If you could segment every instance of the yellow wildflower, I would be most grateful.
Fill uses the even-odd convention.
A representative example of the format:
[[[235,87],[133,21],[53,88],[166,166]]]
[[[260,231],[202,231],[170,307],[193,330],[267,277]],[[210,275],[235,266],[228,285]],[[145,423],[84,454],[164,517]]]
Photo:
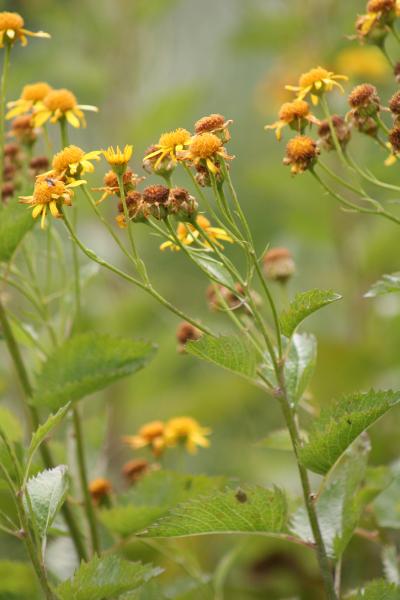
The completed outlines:
[[[314,105],[318,104],[320,96],[327,92],[330,92],[336,86],[343,92],[345,92],[337,80],[348,80],[348,77],[344,75],[337,75],[319,66],[301,75],[297,86],[287,85],[284,87],[288,90],[297,92],[297,98],[302,100],[309,94]]]
[[[345,48],[339,52],[335,64],[339,72],[345,72],[349,77],[364,78],[372,78],[383,82],[391,72],[390,66],[388,65],[387,61],[379,49],[375,46],[356,46]]]
[[[111,146],[104,150],[102,152],[106,160],[112,168],[119,170],[125,170],[128,163],[132,156],[133,150],[133,145],[125,145],[122,151],[118,145],[115,149]]]
[[[175,162],[178,160],[178,153],[182,151],[188,144],[191,138],[190,132],[182,128],[177,128],[179,129],[164,133],[160,136],[158,144],[155,144],[151,152],[144,157],[144,162],[157,157],[157,160],[154,165],[154,168],[157,169],[163,160],[168,157]]]
[[[37,103],[43,101],[45,97],[49,94],[52,89],[50,85],[45,82],[39,82],[32,84],[24,85],[20,98],[14,101],[8,102],[7,106],[10,110],[6,113],[6,118],[9,119],[31,111]]]
[[[186,158],[194,164],[195,166],[204,164],[212,174],[216,174],[219,172],[218,159],[232,159],[233,157],[228,155],[224,147],[221,139],[214,134],[209,132],[205,132],[194,136],[191,140],[188,152]]]
[[[56,123],[61,119],[65,118],[72,127],[79,128],[81,125],[85,128],[86,124],[83,110],[97,112],[99,108],[89,105],[82,105],[78,104],[75,95],[69,90],[63,88],[61,89],[51,90],[44,99],[36,104],[33,115],[35,126],[40,126],[49,120],[52,123]]]
[[[316,161],[319,153],[319,149],[316,142],[307,136],[297,136],[289,141],[286,148],[286,156],[283,162],[286,165],[291,165],[291,171],[294,175],[302,173],[308,169],[312,168]]]
[[[0,48],[4,47],[4,43],[13,44],[18,39],[23,47],[27,45],[27,36],[46,38],[50,38],[49,34],[42,31],[34,32],[28,30],[24,28],[24,20],[22,16],[15,12],[9,12],[5,11],[0,13]]]
[[[44,176],[39,176],[36,181],[32,196],[19,196],[21,203],[28,204],[32,209],[32,217],[36,218],[41,214],[41,228],[44,230],[47,211],[49,209],[53,217],[58,218],[62,216],[59,210],[60,206],[72,204],[73,191],[71,188],[81,185],[86,182],[81,180],[77,180],[67,184],[63,181],[55,178]]]
[[[75,178],[86,172],[94,172],[94,167],[91,161],[96,160],[100,160],[101,151],[93,151],[86,154],[81,148],[71,145],[54,155],[52,162],[52,169],[56,175],[61,177],[65,176]]]
[[[89,492],[95,505],[98,504],[106,497],[109,496],[112,491],[112,487],[111,483],[108,479],[102,478],[98,478],[90,482],[89,487]]]
[[[221,240],[233,243],[232,239],[224,229],[217,227],[213,227],[208,219],[202,215],[197,215],[196,220],[197,224],[216,245],[223,249],[223,245],[217,240]],[[177,228],[176,235],[181,244],[186,245],[191,245],[196,241],[201,245],[209,249],[210,248],[209,243],[199,239],[200,233],[191,223],[179,223]],[[180,247],[172,240],[169,240],[160,245],[160,251],[169,248],[173,251],[179,251]]]
[[[133,449],[140,449],[149,446],[151,449],[154,455],[159,456],[165,448],[165,438],[164,434],[165,430],[165,424],[161,421],[152,421],[142,426],[136,435],[123,437],[124,442]]]
[[[165,428],[165,438],[167,446],[173,447],[179,444],[183,444],[190,453],[193,454],[197,452],[197,447],[210,447],[210,442],[206,436],[210,435],[211,429],[203,427],[194,419],[190,417],[177,417],[167,421]]]
[[[309,104],[303,100],[297,99],[292,102],[284,103],[281,107],[279,113],[279,120],[271,125],[266,125],[264,129],[275,129],[276,139],[280,141],[282,134],[282,129],[288,125],[299,132],[302,132],[307,124],[306,123],[319,125],[319,120],[311,114]]]

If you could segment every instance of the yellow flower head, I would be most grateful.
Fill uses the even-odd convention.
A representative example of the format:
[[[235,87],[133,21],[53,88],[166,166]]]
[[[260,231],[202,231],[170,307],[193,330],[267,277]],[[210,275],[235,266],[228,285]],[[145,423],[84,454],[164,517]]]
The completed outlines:
[[[86,172],[94,172],[94,167],[91,161],[96,160],[100,160],[101,151],[94,151],[86,153],[80,148],[71,144],[55,155],[54,156],[52,162],[52,168],[56,175],[62,177],[65,175],[72,178],[76,178]]]
[[[303,173],[306,170],[313,166],[319,154],[319,149],[316,142],[307,136],[297,136],[289,141],[286,148],[286,156],[284,160],[284,165],[291,165],[291,170],[293,174]]]
[[[166,158],[170,158],[175,163],[178,159],[178,153],[182,151],[189,143],[191,136],[190,132],[182,128],[177,128],[179,129],[164,133],[160,136],[158,144],[154,144],[154,150],[144,157],[144,161],[157,158],[153,168],[157,169],[162,161]]]
[[[355,46],[342,49],[335,62],[338,71],[343,72],[352,77],[361,78],[371,78],[382,81],[386,79],[391,72],[390,66],[380,50],[375,46]]]
[[[81,185],[86,182],[79,180],[67,184],[62,180],[43,175],[36,179],[33,195],[29,196],[20,196],[21,203],[28,204],[32,209],[32,215],[35,219],[41,214],[41,226],[44,230],[47,211],[49,209],[53,217],[58,218],[62,217],[59,210],[60,206],[72,204],[73,191],[71,188]]]
[[[318,104],[320,96],[327,92],[330,92],[336,86],[342,91],[344,91],[341,85],[336,80],[348,80],[348,77],[344,75],[337,75],[319,66],[301,75],[297,86],[286,85],[285,88],[291,91],[297,92],[297,98],[302,100],[309,94],[314,105]]]
[[[103,498],[110,495],[112,491],[112,487],[111,483],[108,479],[102,478],[98,478],[90,482],[89,487],[89,491],[93,501],[96,504],[100,503]]]
[[[25,85],[22,91],[20,98],[14,101],[9,102],[7,106],[10,110],[6,113],[6,118],[10,119],[14,117],[31,111],[37,103],[43,101],[45,97],[49,94],[52,89],[50,85],[44,82],[39,82],[37,83]]]
[[[297,99],[292,102],[284,103],[281,107],[279,113],[279,120],[271,125],[266,125],[265,129],[276,129],[276,137],[279,142],[282,135],[282,129],[288,125],[299,132],[303,131],[307,123],[319,125],[319,120],[310,113],[310,108],[307,102],[303,100]]]
[[[182,443],[190,453],[193,454],[197,452],[197,447],[210,447],[210,442],[206,436],[210,435],[211,429],[203,427],[194,419],[190,417],[177,417],[167,421],[165,428],[165,438],[167,446],[172,447]]]
[[[209,242],[201,238],[201,232],[193,225],[189,223],[179,223],[177,229],[176,236],[182,245],[190,245],[196,242],[204,248],[211,249]],[[205,235],[223,250],[223,245],[217,240],[221,240],[233,243],[232,239],[224,229],[217,227],[213,227],[208,219],[202,215],[198,215],[196,218],[196,223],[199,228],[204,231]],[[160,251],[169,248],[173,251],[179,251],[180,247],[173,240],[169,240],[160,245]]]
[[[154,455],[159,456],[165,450],[165,424],[161,421],[152,421],[142,426],[136,435],[132,436],[124,436],[122,441],[135,450],[149,446],[151,449]]]
[[[5,11],[0,13],[0,48],[4,47],[5,43],[12,44],[18,39],[23,47],[27,45],[27,36],[46,38],[50,38],[49,34],[42,31],[36,32],[32,32],[24,28],[24,20],[21,15],[15,12],[9,12]]]
[[[222,141],[215,133],[206,132],[194,136],[191,140],[187,157],[194,165],[199,165],[203,164],[207,167],[209,171],[215,175],[219,172],[218,163],[218,159],[232,159],[233,157],[227,154]]]
[[[133,145],[125,145],[122,151],[118,145],[115,150],[111,145],[107,150],[103,150],[102,152],[105,158],[108,163],[114,170],[122,172],[126,169],[128,163],[132,156],[133,152]]]
[[[40,126],[49,120],[51,123],[55,123],[62,119],[66,119],[71,126],[78,128],[81,126],[85,127],[86,123],[83,110],[97,112],[99,108],[89,105],[82,105],[78,104],[75,95],[70,91],[66,89],[51,90],[43,99],[35,105],[33,117],[36,126]]]

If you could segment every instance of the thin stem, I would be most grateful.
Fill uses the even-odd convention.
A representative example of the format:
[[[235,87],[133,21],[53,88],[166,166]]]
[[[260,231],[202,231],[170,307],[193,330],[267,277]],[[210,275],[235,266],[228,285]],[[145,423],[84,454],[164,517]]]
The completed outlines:
[[[226,580],[230,570],[237,559],[239,555],[242,551],[245,543],[240,543],[235,546],[227,553],[223,557],[216,567],[214,574],[214,594],[215,592],[214,600],[224,600],[224,589]]]
[[[82,491],[84,499],[84,504],[90,532],[93,552],[98,555],[100,554],[100,547],[96,517],[89,489],[89,484],[87,476],[87,468],[85,456],[81,418],[78,407],[73,407],[73,416],[74,432],[76,441],[77,459],[79,473]]]
[[[80,273],[78,251],[76,245],[72,242],[72,253],[73,263],[74,283],[75,307],[75,318],[73,322],[73,328],[79,328],[79,324],[81,320],[81,292]],[[77,218],[77,209],[74,205],[73,210],[73,217],[74,223],[76,226]]]
[[[4,154],[5,120],[5,111],[6,101],[7,85],[9,66],[10,60],[11,44],[6,40],[5,45],[3,64],[0,88],[0,211],[3,207],[2,198],[2,192],[4,173]]]
[[[60,126],[61,140],[62,148],[66,148],[69,144],[69,138],[68,133],[67,122],[65,117],[61,117],[59,121]]]
[[[339,141],[337,135],[334,125],[332,116],[329,107],[328,102],[323,94],[321,97],[321,104],[324,115],[328,123],[334,145],[340,159],[343,165],[347,168],[349,167]]]
[[[390,130],[386,125],[382,119],[379,115],[380,114],[376,114],[374,118],[376,122],[384,132],[388,135],[390,134]]]
[[[125,192],[123,180],[123,175],[117,172],[118,186],[119,184],[120,195],[123,207],[124,215],[126,223],[127,230],[132,252],[136,265],[140,273],[144,279],[143,275],[140,271],[139,267],[140,259],[137,250],[133,235],[132,229],[132,225],[127,205]]]

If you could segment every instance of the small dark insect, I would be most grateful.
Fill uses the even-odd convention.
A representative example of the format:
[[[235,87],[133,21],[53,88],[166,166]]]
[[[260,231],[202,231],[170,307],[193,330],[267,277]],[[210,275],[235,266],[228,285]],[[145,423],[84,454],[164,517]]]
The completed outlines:
[[[53,186],[54,188],[55,184],[55,180],[51,178],[46,178],[45,180],[46,182],[49,186]]]
[[[246,493],[242,490],[240,488],[236,491],[235,498],[236,498],[238,502],[243,503],[247,502],[248,498]]]

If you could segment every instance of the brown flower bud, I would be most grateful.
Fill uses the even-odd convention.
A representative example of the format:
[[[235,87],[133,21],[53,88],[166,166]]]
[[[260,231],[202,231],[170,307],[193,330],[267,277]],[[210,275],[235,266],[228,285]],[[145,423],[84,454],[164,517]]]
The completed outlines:
[[[89,491],[91,495],[94,504],[98,505],[103,504],[107,504],[108,498],[112,491],[112,487],[111,483],[108,479],[102,478],[98,478],[90,482],[89,487]]]
[[[4,146],[4,155],[8,157],[13,160],[15,160],[19,153],[20,152],[20,148],[18,144],[13,143],[9,143]]]
[[[391,130],[388,138],[393,150],[393,153],[396,154],[400,152],[400,126],[397,126]]]
[[[133,485],[143,477],[149,471],[150,467],[149,462],[144,459],[133,459],[128,462],[124,465],[122,469],[122,473],[125,479],[129,485]]]
[[[369,0],[367,7],[367,12],[372,13],[381,13],[387,12],[394,11],[396,7],[396,0]]]
[[[176,336],[178,343],[178,349],[181,353],[184,351],[186,343],[189,341],[196,341],[200,339],[202,335],[201,331],[189,322],[184,321],[179,324],[176,332]]]
[[[129,217],[133,222],[145,222],[146,220],[145,208],[142,195],[140,192],[133,190],[126,195],[125,200]],[[126,227],[125,215],[124,206],[122,201],[120,201],[117,206],[119,213],[122,218],[117,219],[118,224],[123,228]]]
[[[291,172],[295,175],[303,172],[311,168],[315,165],[318,156],[320,152],[316,142],[307,136],[297,136],[289,141],[286,147],[286,155],[283,161],[285,165],[291,165]]]
[[[13,196],[15,192],[15,188],[14,184],[10,181],[6,181],[2,186],[2,198],[3,202],[7,202],[9,198],[13,197]]]
[[[33,175],[35,177],[38,175],[47,171],[49,167],[49,161],[47,157],[45,156],[39,156],[31,159],[29,165]]]
[[[224,116],[220,114],[215,113],[204,117],[198,120],[195,124],[195,133],[197,134],[206,133],[204,132],[212,133],[216,135],[220,138],[223,143],[229,142],[231,136],[228,127],[232,122],[231,120],[226,121]]]
[[[239,284],[236,286],[237,290],[237,295],[231,290],[219,284],[211,284],[207,289],[206,293],[209,307],[212,311],[225,310],[227,307],[232,310],[236,310],[245,306],[245,300],[240,297],[244,292],[243,288]]]
[[[375,86],[366,83],[357,86],[353,89],[348,98],[349,103],[355,115],[359,117],[367,117],[376,115],[381,110],[381,102]]]
[[[13,163],[8,159],[6,159],[3,170],[3,176],[5,181],[12,181],[16,175],[17,169],[14,163]]]
[[[169,188],[162,185],[152,185],[145,188],[143,192],[143,201],[145,206],[145,210],[155,218],[159,220],[165,219],[168,215],[168,210],[167,205],[169,197]]]
[[[188,191],[184,188],[179,187],[175,188],[171,188],[169,192],[168,207],[168,212],[173,215],[179,220],[184,222],[192,220],[196,216],[198,208],[198,204],[194,197],[190,195]]]
[[[9,136],[13,136],[19,140],[23,144],[29,145],[30,146],[36,141],[37,137],[31,115],[22,115],[13,119],[11,123],[11,128],[8,134]]]
[[[351,130],[344,118],[338,115],[332,115],[332,124],[335,131],[338,142],[343,149],[346,147],[351,137]],[[328,120],[321,121],[318,131],[318,134],[322,142],[322,146],[325,150],[330,151],[335,149],[335,144],[332,136],[330,124]]]
[[[288,249],[283,247],[276,247],[278,248],[273,248],[266,253],[263,260],[264,272],[268,279],[282,283],[286,283],[288,279],[292,277],[295,272],[295,264],[292,255]]]
[[[391,112],[395,117],[397,120],[400,116],[400,92],[396,92],[392,97],[389,103],[389,108]]]

